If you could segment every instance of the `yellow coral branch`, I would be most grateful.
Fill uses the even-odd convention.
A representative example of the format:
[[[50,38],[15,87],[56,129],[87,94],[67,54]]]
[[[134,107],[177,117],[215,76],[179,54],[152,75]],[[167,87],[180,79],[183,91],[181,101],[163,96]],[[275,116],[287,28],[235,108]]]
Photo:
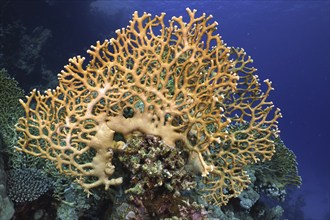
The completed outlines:
[[[113,151],[122,149],[123,143],[114,140],[114,131],[126,137],[136,131],[149,135],[159,136],[166,145],[175,148],[177,141],[181,141],[190,155],[189,164],[195,172],[205,177],[205,196],[209,201],[219,205],[226,204],[230,198],[237,196],[250,182],[244,168],[248,164],[269,160],[274,153],[274,139],[277,133],[277,119],[282,116],[267,99],[272,87],[270,81],[265,81],[267,88],[266,92],[262,93],[255,68],[249,67],[253,60],[241,49],[227,47],[216,32],[217,22],[209,23],[212,17],[204,14],[196,18],[196,11],[188,9],[189,22],[184,22],[182,17],[173,17],[167,27],[164,21],[165,13],[155,17],[145,13],[140,17],[136,11],[127,29],[116,30],[117,37],[92,46],[87,52],[92,57],[86,65],[85,58],[79,56],[72,58],[58,77],[60,85],[54,90],[49,90],[43,95],[34,90],[22,105],[27,115],[18,121],[17,130],[20,135],[18,150],[53,161],[61,171],[69,175],[73,175],[86,191],[103,184],[107,188],[122,183],[122,178],[112,178],[116,168],[112,165]],[[239,130],[231,129],[236,126]]]

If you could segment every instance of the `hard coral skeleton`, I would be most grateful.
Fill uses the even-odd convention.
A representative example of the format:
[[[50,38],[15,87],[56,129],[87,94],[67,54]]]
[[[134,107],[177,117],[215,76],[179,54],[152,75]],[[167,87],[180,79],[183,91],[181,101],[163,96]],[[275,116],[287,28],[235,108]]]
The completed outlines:
[[[242,49],[227,47],[216,33],[217,22],[211,23],[212,16],[196,16],[196,10],[187,9],[190,20],[186,24],[181,17],[173,17],[167,25],[164,21],[165,13],[154,17],[144,12],[140,17],[136,11],[127,28],[116,31],[117,37],[92,46],[87,52],[92,57],[86,65],[85,58],[78,56],[71,59],[58,76],[59,86],[42,94],[35,90],[21,103],[25,111],[25,117],[20,118],[16,128],[20,136],[17,150],[50,160],[65,174],[77,177],[77,181],[87,192],[100,185],[105,185],[105,189],[122,183],[122,177],[112,178],[116,168],[112,163],[114,151],[121,151],[126,144],[113,138],[115,132],[127,137],[136,130],[147,135],[158,136],[169,147],[174,148],[180,141],[189,153],[189,164],[204,180],[204,196],[208,201],[217,205],[226,204],[230,198],[238,196],[250,183],[249,177],[243,167],[247,165],[271,159],[274,152],[274,140],[278,134],[277,121],[282,115],[267,98],[272,89],[270,81],[264,81],[267,88],[263,93],[254,67],[250,67],[252,60]],[[230,127],[244,125],[241,130]]]

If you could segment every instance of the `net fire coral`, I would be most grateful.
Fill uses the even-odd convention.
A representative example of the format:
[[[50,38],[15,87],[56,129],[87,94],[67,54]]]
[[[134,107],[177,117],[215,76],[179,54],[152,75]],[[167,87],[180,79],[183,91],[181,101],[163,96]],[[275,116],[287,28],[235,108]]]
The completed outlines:
[[[113,177],[116,169],[112,162],[114,151],[120,152],[126,147],[125,142],[114,140],[114,133],[120,133],[127,139],[131,133],[138,131],[143,134],[157,136],[170,148],[175,148],[177,144],[182,144],[189,153],[188,166],[193,168],[195,173],[202,176],[205,184],[204,195],[207,200],[218,205],[226,204],[230,198],[237,196],[250,182],[244,166],[261,161],[270,160],[274,152],[274,140],[278,133],[277,120],[282,115],[267,98],[272,89],[270,81],[265,81],[266,89],[263,93],[254,67],[250,67],[252,60],[242,49],[227,47],[216,32],[217,22],[211,23],[212,16],[196,16],[196,11],[187,10],[190,19],[186,24],[181,17],[173,17],[167,25],[164,21],[164,13],[154,17],[146,13],[140,16],[135,12],[132,19],[127,27],[116,31],[117,37],[103,42],[98,42],[87,51],[91,58],[86,65],[85,58],[78,56],[71,59],[58,76],[59,86],[42,94],[35,90],[21,103],[25,110],[25,116],[19,119],[17,130],[20,136],[18,150],[39,157],[45,158],[55,163],[58,169],[68,175],[75,176],[83,188],[88,192],[93,188],[103,184],[107,190],[111,185],[122,184],[122,177]],[[231,130],[231,126],[244,125],[242,130]]]

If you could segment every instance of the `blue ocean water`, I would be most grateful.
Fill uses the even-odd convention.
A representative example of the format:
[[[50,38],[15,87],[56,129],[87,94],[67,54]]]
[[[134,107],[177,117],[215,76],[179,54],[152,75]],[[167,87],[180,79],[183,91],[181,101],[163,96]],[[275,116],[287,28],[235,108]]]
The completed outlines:
[[[22,19],[26,22],[27,26],[43,26],[52,30],[52,36],[49,41],[49,50],[43,54],[43,59],[53,60],[51,67],[59,72],[66,63],[68,58],[79,54],[84,55],[88,46],[94,44],[98,40],[104,40],[115,36],[114,31],[119,28],[126,27],[134,11],[150,13],[155,16],[165,11],[169,20],[172,16],[182,16],[187,18],[186,8],[197,9],[197,14],[213,14],[213,19],[219,23],[218,32],[229,46],[242,47],[254,60],[254,65],[258,70],[258,74],[261,80],[270,78],[275,88],[271,98],[276,106],[280,108],[284,117],[280,121],[281,136],[287,147],[295,152],[299,165],[299,172],[303,180],[302,187],[294,193],[303,196],[305,203],[303,209],[306,219],[315,220],[330,219],[329,183],[330,175],[330,143],[329,139],[330,131],[329,79],[330,75],[329,14],[329,1],[212,1],[208,0],[202,1],[80,1],[72,2],[49,0],[47,4],[53,4],[53,14],[47,14],[42,12],[42,4],[36,1],[17,3],[17,7],[12,16]],[[51,52],[53,47],[64,48],[59,55]],[[24,84],[24,80],[17,76],[19,83]],[[71,7],[71,10],[62,10],[64,7]],[[87,14],[81,11],[90,11]]]

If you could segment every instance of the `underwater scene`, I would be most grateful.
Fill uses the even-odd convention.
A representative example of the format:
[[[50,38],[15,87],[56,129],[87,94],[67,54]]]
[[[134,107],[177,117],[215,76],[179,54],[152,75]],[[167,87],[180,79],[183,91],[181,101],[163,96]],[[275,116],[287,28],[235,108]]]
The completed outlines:
[[[1,0],[0,8],[0,220],[196,220],[330,220],[329,182],[330,176],[330,117],[330,47],[329,43],[330,11],[329,1],[237,1],[207,0],[203,1],[101,0],[33,0],[29,1]]]

